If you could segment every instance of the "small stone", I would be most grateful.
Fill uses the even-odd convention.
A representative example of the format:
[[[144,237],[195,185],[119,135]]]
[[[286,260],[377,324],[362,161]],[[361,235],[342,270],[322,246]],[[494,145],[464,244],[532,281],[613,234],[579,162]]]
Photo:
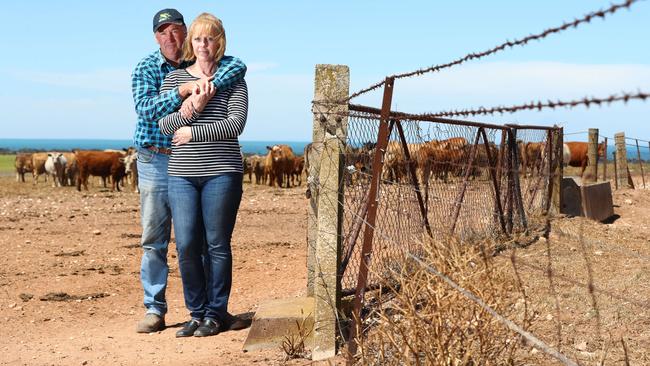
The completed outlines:
[[[95,231],[94,229],[92,233],[95,235],[100,235],[101,233],[101,231],[96,229]]]
[[[633,203],[632,200],[628,199],[627,198],[624,202],[629,205],[631,205]]]
[[[16,303],[12,303],[8,305],[9,308],[13,308],[16,307]]]
[[[25,244],[31,244],[31,240],[25,240]]]
[[[594,254],[600,256],[604,253],[601,251],[595,251]]]
[[[587,343],[584,341],[581,342],[573,346],[578,350],[581,351],[585,351],[587,348]]]
[[[546,316],[546,320],[550,321],[554,319],[553,315],[552,314],[549,314]]]

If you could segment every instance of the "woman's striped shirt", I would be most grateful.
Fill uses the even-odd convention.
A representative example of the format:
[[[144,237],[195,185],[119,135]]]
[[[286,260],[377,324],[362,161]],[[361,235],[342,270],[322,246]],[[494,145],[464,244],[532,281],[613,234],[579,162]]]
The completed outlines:
[[[161,132],[166,135],[171,135],[182,126],[191,126],[192,138],[190,142],[182,145],[172,145],[172,153],[169,161],[168,170],[169,175],[189,177],[210,176],[233,172],[243,172],[242,157],[239,144],[238,137],[243,131],[247,117],[248,104],[247,85],[243,79],[233,85],[230,89],[218,91],[208,102],[200,114],[195,112],[191,118],[185,119],[178,111],[162,118],[159,122]],[[200,80],[183,69],[173,71],[167,75],[160,89],[161,94],[186,82]]]

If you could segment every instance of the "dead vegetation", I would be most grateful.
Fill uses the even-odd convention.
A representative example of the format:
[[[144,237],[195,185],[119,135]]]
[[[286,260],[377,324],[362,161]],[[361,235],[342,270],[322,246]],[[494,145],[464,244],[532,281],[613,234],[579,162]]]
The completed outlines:
[[[400,365],[404,364],[457,365],[479,364],[483,365],[504,364],[514,364],[515,351],[521,345],[519,336],[513,334],[486,311],[472,302],[413,259],[404,258],[399,265],[392,268],[389,283],[393,283],[391,291],[374,299],[375,305],[364,324],[364,338],[360,339],[359,363],[369,365]],[[516,290],[514,277],[502,268],[493,266],[490,259],[480,247],[452,240],[436,241],[425,244],[421,257],[430,266],[452,278],[457,284],[485,301],[492,309],[506,317],[517,318],[521,312],[508,301]]]

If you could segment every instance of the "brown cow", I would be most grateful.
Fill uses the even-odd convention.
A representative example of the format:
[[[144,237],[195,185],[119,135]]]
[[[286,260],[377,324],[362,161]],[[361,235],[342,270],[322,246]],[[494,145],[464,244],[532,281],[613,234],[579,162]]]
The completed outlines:
[[[588,158],[588,143],[584,142],[565,142],[563,148],[563,164],[575,167],[581,167],[581,171],[580,176],[582,177],[586,168],[589,163]],[[605,149],[605,143],[604,141],[598,145],[597,150],[598,157],[603,157]]]
[[[300,186],[302,182],[302,176],[304,168],[304,161],[305,161],[303,156],[299,156],[301,157],[296,157],[294,160],[294,166],[291,175],[291,182],[295,187],[295,181],[299,182],[298,183],[298,186]]]
[[[16,182],[26,182],[24,177],[25,173],[33,171],[32,154],[18,153],[15,158],[16,178]]]
[[[38,178],[41,174],[45,174],[45,180],[47,183],[48,179],[45,168],[45,164],[48,158],[48,153],[33,153],[32,156],[32,163],[33,171],[32,169],[33,179],[33,184],[36,184],[38,182]]]
[[[64,175],[65,179],[64,178],[65,185],[71,186],[75,185],[78,172],[77,164],[76,159],[76,154],[69,152],[63,154],[66,159],[67,163],[65,169]]]
[[[266,169],[269,174],[269,186],[273,186],[277,182],[278,186],[282,187],[283,182],[286,182],[286,187],[289,188],[291,183],[290,180],[294,165],[295,156],[290,146],[286,145],[275,145],[273,146],[267,146],[268,152],[266,159]]]
[[[75,152],[79,174],[77,180],[77,190],[81,192],[81,185],[83,184],[85,190],[88,190],[87,183],[89,175],[99,176],[103,178],[112,177],[111,186],[111,191],[119,190],[119,182],[125,175],[125,164],[120,158],[124,156],[118,152],[92,151],[85,151],[77,150]]]
[[[545,143],[541,142],[528,142],[523,145],[523,149],[521,157],[521,164],[524,169],[524,172],[528,172],[532,175],[535,172],[539,173],[542,167],[543,160],[545,152]]]

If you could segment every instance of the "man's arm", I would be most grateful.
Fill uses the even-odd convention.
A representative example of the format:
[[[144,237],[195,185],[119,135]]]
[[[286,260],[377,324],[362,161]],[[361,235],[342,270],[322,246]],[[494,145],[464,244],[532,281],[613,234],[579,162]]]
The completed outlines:
[[[230,89],[233,85],[243,79],[246,73],[247,69],[246,65],[238,58],[231,56],[223,56],[219,62],[219,66],[214,76],[213,82],[218,91]]]
[[[151,121],[155,121],[175,111],[180,105],[182,100],[179,94],[179,88],[177,87],[164,93],[159,94],[154,76],[145,68],[138,65],[132,75],[132,89],[136,112],[141,118]]]

